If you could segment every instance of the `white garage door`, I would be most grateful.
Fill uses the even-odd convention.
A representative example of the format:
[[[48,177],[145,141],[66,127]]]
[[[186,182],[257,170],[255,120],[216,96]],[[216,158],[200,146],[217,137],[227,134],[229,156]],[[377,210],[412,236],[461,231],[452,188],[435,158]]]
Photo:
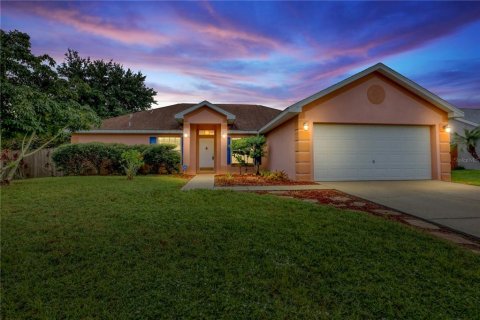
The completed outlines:
[[[314,139],[314,176],[316,181],[383,180],[402,180],[431,179],[431,165],[430,132],[429,127],[425,126],[358,125],[315,124],[313,133]]]

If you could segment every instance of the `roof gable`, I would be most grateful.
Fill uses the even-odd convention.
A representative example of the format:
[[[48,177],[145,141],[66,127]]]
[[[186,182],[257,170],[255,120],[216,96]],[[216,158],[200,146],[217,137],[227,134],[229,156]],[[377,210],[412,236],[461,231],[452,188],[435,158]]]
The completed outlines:
[[[217,112],[226,116],[227,117],[227,121],[228,123],[232,123],[235,121],[236,117],[235,115],[231,113],[226,111],[218,106],[213,104],[208,101],[205,100],[181,112],[177,113],[174,117],[177,121],[182,122],[183,122],[184,116],[190,113],[203,107],[207,107]]]
[[[450,104],[436,95],[395,71],[382,63],[378,63],[348,78],[314,94],[288,107],[280,114],[260,129],[260,133],[264,133],[269,131],[302,112],[304,106],[310,103],[337,91],[354,82],[375,72],[379,73],[418,96],[429,102],[440,109],[448,112],[449,117],[452,118],[463,117],[463,112],[459,109]]]

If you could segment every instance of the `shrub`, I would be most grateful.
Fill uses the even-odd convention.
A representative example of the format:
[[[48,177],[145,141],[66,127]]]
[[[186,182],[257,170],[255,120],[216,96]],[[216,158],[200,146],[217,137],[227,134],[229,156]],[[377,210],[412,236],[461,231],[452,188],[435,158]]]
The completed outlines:
[[[272,181],[284,181],[289,180],[288,175],[285,171],[281,170],[283,171],[263,171],[261,172],[261,176],[267,180]]]
[[[123,152],[121,156],[124,164],[123,166],[128,180],[132,180],[133,178],[137,173],[137,172],[144,163],[142,154],[137,150],[132,149],[124,152]]]
[[[144,156],[144,164],[139,172],[145,174],[152,173],[175,172],[179,170],[180,160],[180,154],[174,150],[175,145],[133,145],[98,143],[69,144],[61,146],[54,151],[53,156],[53,160],[58,168],[68,175],[79,175],[104,174],[108,175],[115,174],[123,174],[124,170],[124,162],[122,158],[123,153],[130,150],[135,150]]]
[[[174,150],[176,146],[172,144],[160,144],[151,146],[143,152],[145,164],[150,166],[150,172],[155,173],[163,173],[163,171],[168,173],[179,172],[179,168],[181,157],[178,151]]]

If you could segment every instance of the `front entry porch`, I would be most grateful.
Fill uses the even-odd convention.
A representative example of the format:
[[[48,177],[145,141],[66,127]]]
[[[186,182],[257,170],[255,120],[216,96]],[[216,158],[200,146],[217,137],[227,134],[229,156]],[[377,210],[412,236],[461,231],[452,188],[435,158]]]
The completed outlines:
[[[186,173],[190,174],[209,173],[225,173],[227,168],[227,131],[228,129],[227,120],[225,116],[207,108],[202,108],[184,116],[183,125],[183,164]]]

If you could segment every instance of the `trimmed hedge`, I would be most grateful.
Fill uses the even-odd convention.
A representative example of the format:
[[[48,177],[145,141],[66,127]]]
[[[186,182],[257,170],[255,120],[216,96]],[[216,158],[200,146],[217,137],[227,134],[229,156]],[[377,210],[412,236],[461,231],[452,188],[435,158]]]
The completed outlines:
[[[58,147],[54,152],[52,156],[55,165],[67,175],[115,175],[124,173],[124,161],[121,156],[125,151],[132,150],[138,150],[143,156],[145,164],[139,171],[140,174],[157,173],[173,173],[179,171],[181,158],[179,152],[175,150],[175,145],[166,144],[156,145],[130,145],[95,142],[91,143],[69,144]]]

